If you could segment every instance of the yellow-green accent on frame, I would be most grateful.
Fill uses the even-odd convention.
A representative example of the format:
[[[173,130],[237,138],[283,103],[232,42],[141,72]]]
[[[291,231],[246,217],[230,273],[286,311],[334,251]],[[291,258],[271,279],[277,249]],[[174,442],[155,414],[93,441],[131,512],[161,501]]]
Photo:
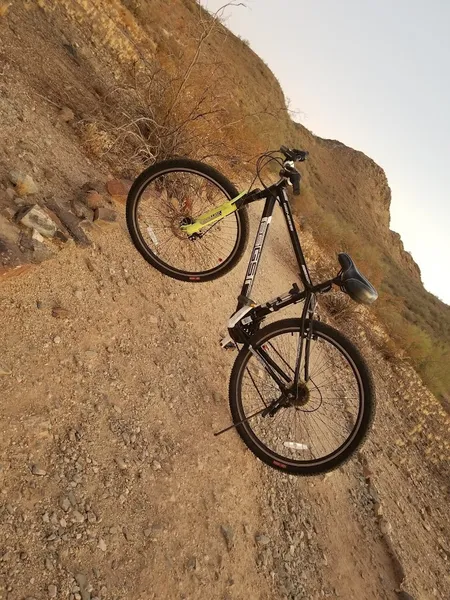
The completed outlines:
[[[238,210],[235,204],[237,200],[244,196],[247,192],[243,190],[239,195],[232,199],[227,201],[221,205],[206,212],[197,217],[194,223],[187,225],[183,225],[179,228],[189,236],[190,236],[198,232],[205,227],[211,226],[218,221]]]

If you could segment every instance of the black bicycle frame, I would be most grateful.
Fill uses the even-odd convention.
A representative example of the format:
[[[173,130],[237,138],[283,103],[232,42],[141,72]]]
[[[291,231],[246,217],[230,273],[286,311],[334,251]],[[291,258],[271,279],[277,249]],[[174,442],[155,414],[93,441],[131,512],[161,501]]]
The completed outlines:
[[[239,324],[246,326],[250,323],[259,323],[269,314],[296,303],[304,301],[301,320],[302,324],[295,371],[294,384],[297,385],[300,377],[300,369],[301,359],[305,345],[305,356],[309,358],[309,349],[312,332],[311,326],[305,339],[306,318],[313,319],[315,307],[315,293],[329,291],[336,280],[329,280],[314,286],[312,282],[294,222],[289,200],[286,191],[286,181],[282,180],[265,190],[254,193],[242,198],[240,205],[244,206],[257,200],[266,199],[258,230],[248,266],[243,286],[239,297],[235,316],[239,318],[238,312],[246,306],[254,308],[243,314],[236,324],[240,331],[235,333],[232,337],[235,342],[247,343],[251,336],[248,332],[240,328]],[[305,290],[301,291],[295,283],[290,291],[256,307],[250,296],[271,221],[276,201],[281,207],[299,268],[299,275]],[[277,375],[284,376],[279,368],[262,348],[257,353],[272,373],[272,377],[279,383]],[[305,380],[308,380],[308,360],[305,360]]]
[[[299,268],[299,275],[306,292],[313,291],[312,283],[300,242],[293,220],[292,212],[286,190],[287,183],[283,180],[267,189],[265,192],[260,192],[257,198],[243,199],[242,206],[259,199],[266,198],[266,200],[260,223],[251,255],[241,293],[238,299],[238,309],[250,302],[250,297],[266,238],[271,222],[274,209],[276,202],[281,206],[288,230],[290,238]]]

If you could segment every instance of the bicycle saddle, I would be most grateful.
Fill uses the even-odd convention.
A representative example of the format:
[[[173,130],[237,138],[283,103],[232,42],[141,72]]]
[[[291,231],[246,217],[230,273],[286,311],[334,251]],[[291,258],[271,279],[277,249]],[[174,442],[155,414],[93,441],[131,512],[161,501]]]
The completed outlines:
[[[340,277],[341,283],[341,288],[356,302],[369,305],[373,303],[378,298],[378,294],[376,290],[368,280],[359,272],[350,256],[345,253],[339,253],[338,259],[342,269]]]

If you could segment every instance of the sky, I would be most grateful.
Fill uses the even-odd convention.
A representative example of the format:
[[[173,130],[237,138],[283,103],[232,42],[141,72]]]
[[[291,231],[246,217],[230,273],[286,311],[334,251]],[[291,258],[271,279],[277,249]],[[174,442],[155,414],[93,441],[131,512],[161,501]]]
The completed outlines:
[[[450,305],[450,70],[450,2],[446,0],[311,0],[245,0],[245,5],[225,9],[226,24],[235,33],[248,40],[253,50],[265,60],[279,81],[292,109],[299,111],[295,119],[321,137],[338,140],[369,155],[385,170],[392,192],[390,227],[401,235],[406,250],[411,252],[421,270],[424,287]],[[224,5],[226,0],[202,0],[212,12]]]

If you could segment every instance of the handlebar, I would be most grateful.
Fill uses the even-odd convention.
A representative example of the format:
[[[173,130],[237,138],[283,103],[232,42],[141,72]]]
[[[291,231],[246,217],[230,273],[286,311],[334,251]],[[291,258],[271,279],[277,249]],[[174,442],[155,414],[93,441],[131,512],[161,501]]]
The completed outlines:
[[[296,149],[290,149],[285,146],[281,146],[280,151],[286,158],[295,162],[304,162],[309,155],[307,151]]]

